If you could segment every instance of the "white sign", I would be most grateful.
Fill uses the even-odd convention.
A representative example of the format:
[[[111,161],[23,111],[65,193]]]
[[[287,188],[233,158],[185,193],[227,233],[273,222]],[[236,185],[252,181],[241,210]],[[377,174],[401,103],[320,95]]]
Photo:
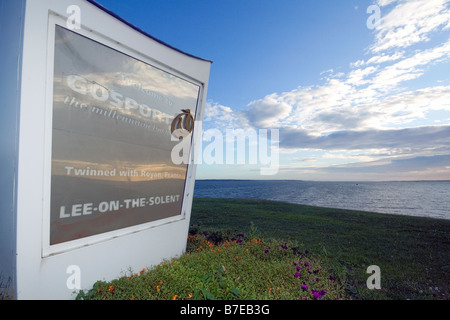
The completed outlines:
[[[5,162],[2,168],[2,182],[0,226],[0,294],[15,299],[74,299],[76,289],[90,289],[97,280],[113,280],[128,270],[140,270],[182,254],[186,248],[196,170],[194,159],[202,129],[191,125],[195,122],[202,122],[211,62],[185,53],[161,42],[115,15],[91,0],[3,0],[0,9],[0,19],[5,27],[0,30],[0,40],[8,49],[0,62],[2,82],[0,93],[8,108],[1,116]],[[189,142],[187,162],[172,163],[172,150],[181,140]]]

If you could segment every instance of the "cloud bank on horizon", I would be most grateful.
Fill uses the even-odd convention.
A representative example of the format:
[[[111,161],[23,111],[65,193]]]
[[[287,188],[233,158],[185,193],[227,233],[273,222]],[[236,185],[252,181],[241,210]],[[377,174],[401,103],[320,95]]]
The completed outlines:
[[[438,70],[450,70],[450,0],[378,0],[373,2],[381,11],[379,23],[371,30],[372,42],[365,50],[365,55],[357,61],[350,61],[345,71],[328,70],[323,72],[323,83],[299,87],[290,91],[272,93],[248,103],[246,110],[236,112],[232,106],[225,106],[216,101],[208,101],[204,127],[239,128],[279,128],[280,149],[284,157],[277,178],[287,178],[321,180],[419,180],[450,179],[450,86],[447,78],[442,80],[431,77]]]

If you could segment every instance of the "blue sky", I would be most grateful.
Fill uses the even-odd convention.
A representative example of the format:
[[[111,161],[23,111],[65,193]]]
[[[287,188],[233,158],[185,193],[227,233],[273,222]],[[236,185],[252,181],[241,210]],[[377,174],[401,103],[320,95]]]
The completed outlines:
[[[213,61],[211,72],[204,124],[205,131],[215,129],[225,133],[225,129],[245,130],[276,129],[279,133],[279,167],[276,175],[262,176],[259,169],[264,164],[199,164],[197,178],[340,180],[425,180],[450,179],[450,0],[226,0],[132,0],[97,0],[100,4],[157,38],[183,51]],[[379,9],[379,19],[374,20],[376,12],[367,8]]]

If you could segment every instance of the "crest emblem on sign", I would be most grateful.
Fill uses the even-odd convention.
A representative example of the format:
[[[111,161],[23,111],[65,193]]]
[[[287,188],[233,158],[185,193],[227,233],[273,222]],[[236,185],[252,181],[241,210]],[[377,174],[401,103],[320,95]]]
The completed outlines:
[[[172,122],[171,128],[171,132],[173,136],[181,140],[182,139],[187,136],[193,131],[194,125],[194,119],[191,113],[190,114],[190,109],[184,109],[186,110],[182,110],[182,113],[176,116]]]

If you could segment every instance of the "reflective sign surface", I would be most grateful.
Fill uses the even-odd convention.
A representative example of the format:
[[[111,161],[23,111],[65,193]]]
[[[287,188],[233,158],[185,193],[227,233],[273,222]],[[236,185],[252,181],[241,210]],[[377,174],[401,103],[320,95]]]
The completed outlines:
[[[171,127],[173,120],[187,108],[195,116],[200,87],[190,82],[61,27],[57,26],[55,44],[52,149],[51,208],[50,245],[56,244],[140,224],[180,215],[185,184],[187,164],[175,165],[171,159],[171,150],[179,142],[171,140]]]

